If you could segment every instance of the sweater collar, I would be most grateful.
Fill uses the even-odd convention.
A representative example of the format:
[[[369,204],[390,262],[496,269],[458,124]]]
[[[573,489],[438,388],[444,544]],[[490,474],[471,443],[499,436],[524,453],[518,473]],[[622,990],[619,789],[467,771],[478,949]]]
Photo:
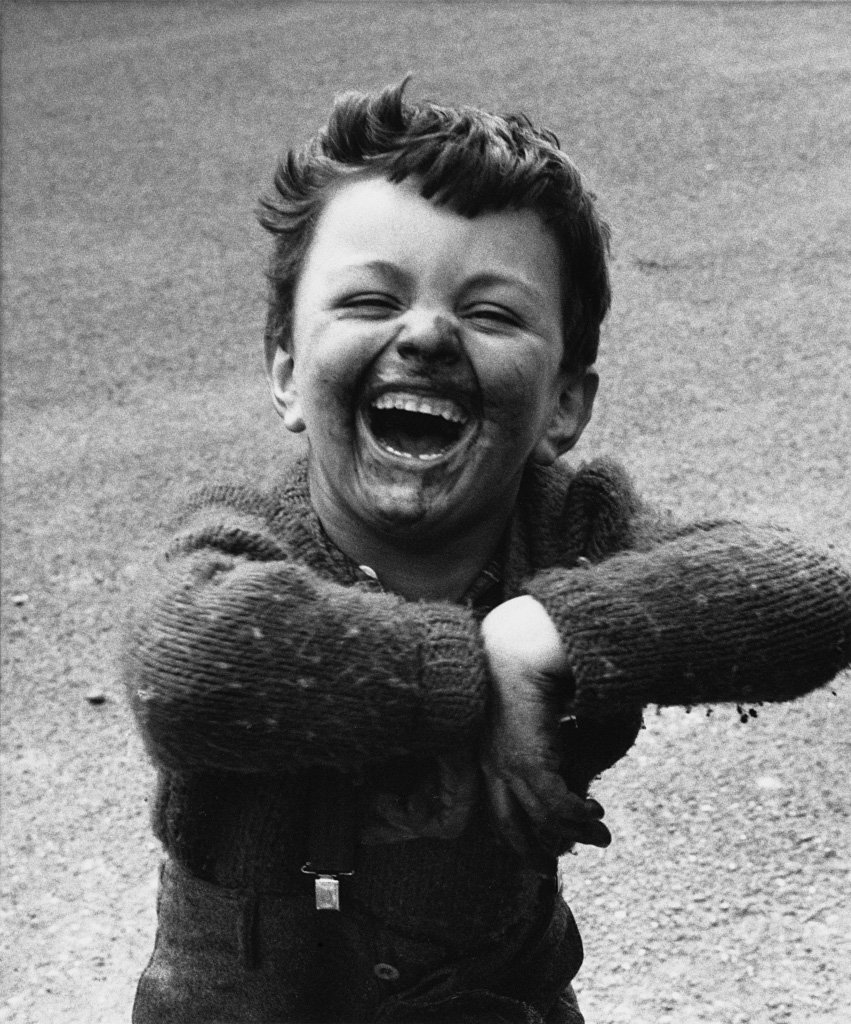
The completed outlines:
[[[294,555],[315,570],[341,583],[371,582],[373,586],[381,586],[368,567],[361,566],[338,547],[325,530],[310,501],[307,457],[303,456],[293,463],[278,491],[279,512],[276,517],[278,525],[286,535]],[[506,572],[510,549],[516,545],[515,530],[514,517],[488,562],[465,593],[461,602],[477,610],[488,611],[504,599]]]
[[[565,550],[564,507],[566,494],[574,473],[562,464],[544,468],[530,465],[524,474],[517,504],[504,534],[488,562],[462,598],[462,602],[478,610],[488,610],[500,602],[523,592],[523,582],[537,568],[576,560],[574,555]],[[369,582],[371,576],[335,544],[327,534],[310,502],[307,455],[294,461],[278,492],[278,526],[286,535],[295,556],[323,575],[345,584]]]

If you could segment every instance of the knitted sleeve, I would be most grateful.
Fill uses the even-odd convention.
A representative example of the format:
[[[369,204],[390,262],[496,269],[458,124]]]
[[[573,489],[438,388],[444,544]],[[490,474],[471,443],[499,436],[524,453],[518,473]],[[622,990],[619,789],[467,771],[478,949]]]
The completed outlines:
[[[707,702],[757,702],[791,700],[831,681],[851,660],[851,574],[826,553],[803,546],[788,532],[779,528],[750,526],[734,521],[709,521],[683,525],[649,511],[637,500],[623,471],[609,463],[580,479],[578,493],[568,494],[566,508],[583,505],[584,520],[590,523],[579,568],[541,571],[528,582],[528,592],[543,604],[563,637],[576,685],[572,711],[597,719],[636,705],[692,705]]]
[[[134,618],[124,657],[125,678],[134,711],[152,758],[168,766],[246,772],[289,771],[317,764],[353,770],[371,760],[447,750],[473,741],[483,717],[487,684],[477,626],[468,609],[442,603],[411,603],[397,597],[331,582],[306,566],[290,560],[268,525],[268,517],[242,509],[198,511],[170,550],[162,571]]]

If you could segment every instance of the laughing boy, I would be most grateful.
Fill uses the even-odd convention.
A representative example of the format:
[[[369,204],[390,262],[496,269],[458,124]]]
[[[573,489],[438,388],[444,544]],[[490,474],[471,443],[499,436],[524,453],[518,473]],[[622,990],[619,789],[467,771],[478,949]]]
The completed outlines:
[[[557,857],[576,842],[605,846],[610,839],[588,784],[631,748],[646,705],[789,700],[825,683],[848,663],[851,650],[851,578],[839,565],[780,530],[719,520],[682,524],[646,508],[619,465],[604,460],[574,469],[559,459],[575,445],[591,415],[600,324],[609,309],[608,230],[556,138],[525,119],[406,101],[398,86],[376,94],[342,96],[320,134],[280,163],[260,221],[274,236],[265,354],[273,400],[289,431],[307,433],[308,452],[271,491],[212,485],[189,501],[157,582],[135,616],[126,662],[130,699],[160,776],[152,822],[167,854],[161,875],[156,948],[138,987],[134,1022],[496,1022],[576,1024],[582,1020],[570,984],[582,961],[581,939],[557,886]]]

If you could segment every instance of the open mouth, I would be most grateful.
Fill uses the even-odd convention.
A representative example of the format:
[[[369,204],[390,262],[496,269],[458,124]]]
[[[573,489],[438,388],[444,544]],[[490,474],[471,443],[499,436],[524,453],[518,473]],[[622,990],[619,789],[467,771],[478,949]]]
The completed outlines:
[[[380,447],[394,456],[423,462],[434,461],[446,455],[460,443],[473,427],[472,417],[459,403],[450,398],[422,395],[407,391],[384,392],[370,402],[365,413],[365,419],[371,434]]]

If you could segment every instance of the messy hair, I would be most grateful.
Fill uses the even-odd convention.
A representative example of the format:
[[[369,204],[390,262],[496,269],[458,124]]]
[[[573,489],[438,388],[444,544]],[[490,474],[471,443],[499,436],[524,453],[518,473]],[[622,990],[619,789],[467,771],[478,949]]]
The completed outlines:
[[[525,115],[498,116],[473,108],[444,107],[431,102],[408,102],[403,96],[406,81],[372,94],[349,92],[336,98],[328,123],[305,147],[290,151],[277,164],[273,190],[261,197],[258,215],[261,225],[276,237],[267,273],[270,291],[265,337],[268,354],[289,345],[295,289],[318,221],[332,186],[354,173],[369,170],[395,183],[414,178],[421,196],[467,217],[509,209],[528,209],[537,213],[558,242],[562,258],[564,287],[565,367],[573,370],[588,367],[596,360],[601,325],[611,301],[608,267],[609,227],[596,211],[594,194],[583,186],[577,167],[559,147],[559,139],[551,131],[535,128]]]

